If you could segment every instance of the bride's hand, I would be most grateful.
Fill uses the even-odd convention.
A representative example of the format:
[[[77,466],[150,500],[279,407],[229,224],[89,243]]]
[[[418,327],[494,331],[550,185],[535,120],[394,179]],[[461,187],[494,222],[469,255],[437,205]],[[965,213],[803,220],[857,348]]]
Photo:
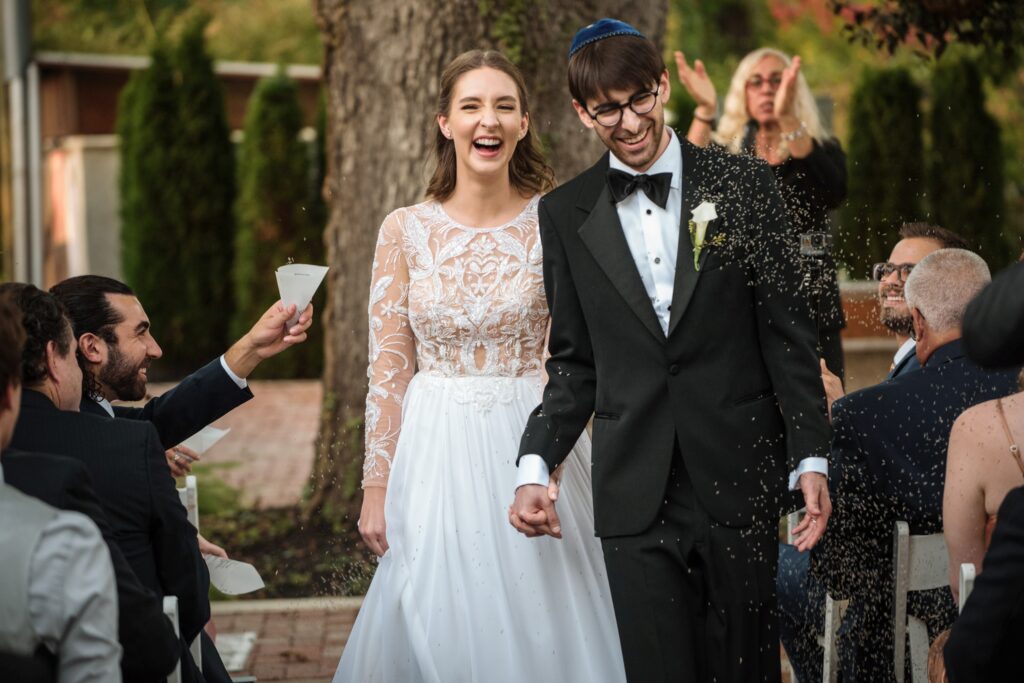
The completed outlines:
[[[556,470],[550,475],[548,487],[548,496],[551,501],[557,501],[560,489],[560,483],[564,470],[564,462],[556,468]]]
[[[384,511],[386,489],[382,487],[369,487],[364,490],[363,501],[359,520],[357,526],[363,540],[371,551],[379,557],[384,555],[388,548]]]

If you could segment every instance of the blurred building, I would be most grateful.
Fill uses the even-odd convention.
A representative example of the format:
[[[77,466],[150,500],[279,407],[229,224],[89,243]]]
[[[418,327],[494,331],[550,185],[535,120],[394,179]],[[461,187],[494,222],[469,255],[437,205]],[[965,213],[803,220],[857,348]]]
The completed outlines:
[[[70,276],[88,273],[121,277],[119,197],[118,190],[119,154],[116,127],[118,98],[133,71],[148,67],[148,57],[41,52],[33,56],[38,72],[42,191],[41,211],[42,243],[42,283],[45,287]],[[274,74],[278,66],[264,63],[218,62],[214,67],[223,87],[229,126],[239,137],[248,101],[259,79]],[[300,100],[308,126],[314,126],[321,78],[320,67],[308,65],[286,66],[286,73],[298,83]]]

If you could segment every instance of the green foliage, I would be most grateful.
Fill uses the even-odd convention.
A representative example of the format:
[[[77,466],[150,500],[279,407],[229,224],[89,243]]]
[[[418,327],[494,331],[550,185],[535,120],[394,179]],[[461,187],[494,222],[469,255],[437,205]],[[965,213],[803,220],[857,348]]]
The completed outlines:
[[[144,54],[158,31],[171,40],[185,32],[197,16],[208,15],[212,18],[207,33],[210,50],[217,59],[316,64],[322,59],[322,47],[309,0],[113,0],[32,0],[33,24],[33,41],[36,49],[121,54]]]
[[[923,150],[920,108],[921,92],[905,69],[865,70],[851,100],[848,154],[848,201],[844,211],[838,243],[838,256],[854,278],[866,278],[871,263],[885,260],[895,241],[901,223],[921,219],[920,187],[923,181]]]
[[[251,98],[246,117],[238,170],[240,192],[236,207],[237,225],[233,274],[236,302],[233,330],[234,337],[245,333],[279,295],[274,274],[276,268],[291,261],[299,263],[325,263],[322,241],[323,225],[314,222],[310,205],[309,148],[298,136],[303,124],[296,83],[281,71],[277,75],[260,81]],[[322,367],[322,344],[311,340],[263,363],[258,372],[261,377],[318,377]],[[322,335],[322,323],[316,322],[311,330],[314,335]]]
[[[188,310],[189,342],[176,349],[164,349],[178,358],[176,365],[186,370],[197,367],[223,352],[228,342],[228,329],[233,300],[228,274],[232,263],[234,235],[233,205],[235,192],[234,157],[221,85],[214,73],[212,60],[206,50],[204,36],[207,18],[197,16],[183,34],[174,55],[179,75],[180,119],[178,170],[176,177],[183,199],[184,237],[178,252],[178,259],[188,276],[180,280],[180,306]]]
[[[1003,235],[1004,200],[1003,195],[1004,182],[999,125],[986,110],[981,78],[975,63],[963,57],[941,61],[934,70],[931,127],[932,148],[929,161],[928,185],[935,221],[961,234],[986,260],[994,270],[1004,267],[1020,249],[1019,243],[1012,245]]]
[[[122,94],[119,106],[118,131],[122,141],[120,179],[123,262],[125,280],[135,290],[154,324],[155,333],[166,353],[173,357],[176,350],[186,348],[193,342],[186,334],[186,319],[189,312],[183,304],[181,284],[193,267],[182,260],[180,250],[187,236],[187,215],[180,187],[180,161],[178,153],[182,127],[178,90],[167,47],[158,41],[152,50],[150,67],[134,74]]]

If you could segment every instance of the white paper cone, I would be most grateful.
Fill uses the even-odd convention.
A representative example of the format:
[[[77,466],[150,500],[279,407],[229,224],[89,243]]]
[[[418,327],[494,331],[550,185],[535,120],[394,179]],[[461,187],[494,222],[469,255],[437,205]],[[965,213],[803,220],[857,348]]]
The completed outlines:
[[[309,303],[320,284],[328,271],[329,267],[303,264],[288,264],[277,269],[276,274],[281,299],[285,307],[295,303],[297,309],[295,315],[286,323],[289,328],[296,324],[301,314]]]

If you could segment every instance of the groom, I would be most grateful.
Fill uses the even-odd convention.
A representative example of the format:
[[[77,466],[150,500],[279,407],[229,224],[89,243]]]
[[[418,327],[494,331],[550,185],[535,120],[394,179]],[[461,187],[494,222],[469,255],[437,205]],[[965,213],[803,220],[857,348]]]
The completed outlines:
[[[541,199],[539,208],[546,293],[552,317],[544,401],[531,415],[521,442],[517,489],[509,520],[524,534],[560,536],[559,521],[545,486],[593,416],[593,487],[596,534],[601,538],[628,678],[632,681],[779,681],[779,643],[774,598],[778,521],[791,489],[800,489],[809,514],[797,529],[801,551],[815,545],[824,530],[831,509],[826,482],[829,433],[815,347],[815,329],[800,295],[797,238],[790,230],[771,170],[758,160],[693,146],[664,126],[664,106],[671,94],[667,71],[657,48],[629,24],[605,18],[577,32],[569,52],[569,84],[578,116],[610,150],[594,166]]]

